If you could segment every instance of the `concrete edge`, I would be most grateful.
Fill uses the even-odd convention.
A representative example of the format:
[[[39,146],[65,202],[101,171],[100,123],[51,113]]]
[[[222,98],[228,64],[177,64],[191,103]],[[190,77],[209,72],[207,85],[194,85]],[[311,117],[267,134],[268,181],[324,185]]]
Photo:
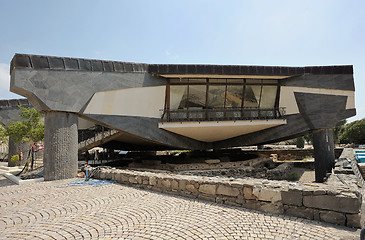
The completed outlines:
[[[44,178],[38,178],[32,179],[22,180],[19,178],[10,173],[3,173],[2,175],[14,183],[18,185],[29,183],[36,182],[40,182],[44,181]]]

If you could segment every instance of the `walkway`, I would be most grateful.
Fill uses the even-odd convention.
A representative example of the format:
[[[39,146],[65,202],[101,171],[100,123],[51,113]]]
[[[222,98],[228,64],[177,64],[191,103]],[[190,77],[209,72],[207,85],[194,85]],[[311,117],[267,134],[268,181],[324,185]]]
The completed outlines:
[[[118,184],[99,186],[72,186],[68,184],[76,179],[36,183],[20,186],[12,185],[5,179],[0,176],[0,239],[162,239],[179,239],[183,240],[194,239],[359,239],[359,230],[321,223],[292,217],[273,215],[245,209],[225,206],[204,201],[162,194],[130,187]]]

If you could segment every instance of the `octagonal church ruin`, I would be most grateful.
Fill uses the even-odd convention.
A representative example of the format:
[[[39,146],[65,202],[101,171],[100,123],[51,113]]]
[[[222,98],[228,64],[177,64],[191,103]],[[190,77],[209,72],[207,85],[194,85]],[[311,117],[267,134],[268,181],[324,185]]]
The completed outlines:
[[[160,64],[152,64],[59,57],[16,54],[11,61],[11,91],[27,98],[36,109],[45,114],[45,150],[44,157],[45,179],[50,180],[75,177],[77,172],[78,150],[78,130],[97,124],[114,130],[113,136],[107,144],[126,150],[139,150],[143,151],[177,149],[207,150],[273,143],[313,133],[315,153],[316,181],[321,182],[334,165],[333,128],[345,119],[355,115],[353,66],[278,67],[272,66]]]

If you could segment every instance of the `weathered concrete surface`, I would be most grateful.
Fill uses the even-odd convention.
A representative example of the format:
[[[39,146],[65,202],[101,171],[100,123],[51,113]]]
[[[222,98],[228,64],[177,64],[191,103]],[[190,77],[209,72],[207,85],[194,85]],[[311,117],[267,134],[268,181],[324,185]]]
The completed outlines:
[[[45,133],[44,156],[44,176],[45,180],[55,180],[76,177],[78,166],[78,131],[77,133],[78,117],[76,114],[63,112],[45,112]]]
[[[174,196],[134,188],[119,184],[114,184],[101,187],[87,186],[69,186],[74,179],[37,183],[25,186],[7,186],[0,177],[0,186],[6,185],[0,188],[0,238],[9,239],[157,239],[165,240],[176,239],[184,240],[233,239],[350,239],[359,239],[359,230],[314,221],[279,215],[269,214],[237,207],[230,207],[215,203],[200,200]]]

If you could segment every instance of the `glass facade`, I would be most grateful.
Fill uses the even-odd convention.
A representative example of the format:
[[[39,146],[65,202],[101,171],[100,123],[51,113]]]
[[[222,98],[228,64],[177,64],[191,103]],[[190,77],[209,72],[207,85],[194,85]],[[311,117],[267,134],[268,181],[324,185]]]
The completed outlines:
[[[169,86],[167,94],[167,105],[165,109],[171,114],[185,118],[207,119],[224,118],[259,118],[260,116],[271,117],[276,116],[277,104],[278,84],[278,80],[244,79],[207,79],[202,78],[198,79],[169,79],[168,84]]]

